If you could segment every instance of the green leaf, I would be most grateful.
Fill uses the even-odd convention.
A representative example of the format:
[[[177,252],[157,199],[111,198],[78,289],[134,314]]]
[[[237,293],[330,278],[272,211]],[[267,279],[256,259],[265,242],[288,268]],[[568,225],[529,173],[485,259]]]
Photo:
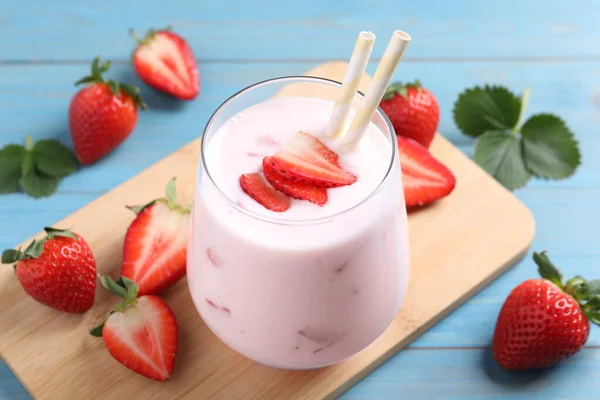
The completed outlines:
[[[48,196],[54,193],[58,186],[60,179],[46,175],[37,170],[33,158],[32,153],[26,153],[23,161],[21,178],[19,182],[22,190],[34,198],[39,198]]]
[[[103,329],[105,322],[104,320],[103,322],[94,328],[90,330],[90,334],[95,337],[102,337],[103,335]]]
[[[42,253],[44,248],[45,240],[35,240],[35,238],[25,250],[24,249],[23,255],[30,258],[36,258],[40,257]]]
[[[501,131],[489,131],[479,137],[476,145],[474,158],[477,164],[490,174],[508,190],[513,190],[522,187],[527,183],[531,176],[525,167],[522,156],[520,139],[516,135],[511,135]]]
[[[61,229],[50,227],[45,227],[44,230],[48,235],[49,239],[53,237],[58,236],[70,238],[78,241],[78,237],[71,231],[66,229]]]
[[[41,140],[35,143],[32,150],[33,158],[37,169],[41,172],[50,177],[61,178],[66,176],[76,171],[77,165],[77,159],[72,151],[57,140],[49,139],[51,140]]]
[[[21,174],[22,166],[26,151],[23,146],[10,144],[3,147],[0,151],[0,194],[18,192],[19,190],[19,181]]]
[[[590,297],[598,295],[599,297],[600,295],[600,280],[593,280],[588,282],[588,289],[589,295]]]
[[[589,311],[584,311],[585,314],[591,322],[597,325],[600,325],[600,311],[596,310],[587,310]]]
[[[144,205],[127,206],[125,207],[132,211],[136,214],[138,214],[146,208],[154,204],[158,200],[152,200],[152,201]]]
[[[127,291],[125,287],[118,284],[118,282],[115,282],[111,277],[107,276],[100,276],[100,280],[104,288],[108,290],[112,293],[124,299],[128,298],[127,297]]]
[[[477,137],[487,131],[498,130],[509,130],[514,128],[518,121],[521,104],[521,100],[516,96],[505,88],[498,86],[486,86],[482,88],[478,86],[467,90],[460,94],[454,106],[453,113],[454,120],[459,129],[469,136]]]
[[[12,249],[7,249],[2,252],[1,261],[1,263],[6,264],[10,264],[15,262],[18,261],[19,257],[20,251]]]
[[[585,304],[585,308],[591,310],[596,310],[600,308],[600,296],[593,296],[595,297],[591,297],[589,301]]]
[[[580,151],[576,140],[565,124],[559,117],[549,114],[537,114],[527,120],[521,129],[521,135],[523,139],[523,148],[525,163],[529,171],[540,178],[553,179],[563,179],[573,175],[580,163],[581,159]]]
[[[165,192],[169,203],[176,203],[176,178],[174,177],[172,178],[171,178],[167,184]]]
[[[562,287],[562,276],[560,272],[547,256],[545,251],[540,253],[534,252],[532,257],[538,266],[538,270],[540,275],[544,278],[554,283],[560,287]]]
[[[578,301],[587,300],[590,298],[589,293],[587,282],[583,277],[579,276],[574,277],[569,279],[565,284],[565,291],[577,299]]]
[[[127,291],[127,293],[126,302],[130,302],[134,301],[137,297],[139,289],[137,284],[133,281],[127,278],[121,276],[117,282],[120,286],[124,287]]]

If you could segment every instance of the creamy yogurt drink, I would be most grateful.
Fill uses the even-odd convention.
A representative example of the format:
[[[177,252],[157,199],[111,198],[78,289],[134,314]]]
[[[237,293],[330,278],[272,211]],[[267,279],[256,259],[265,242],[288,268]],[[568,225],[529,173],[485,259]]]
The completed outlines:
[[[291,369],[317,368],[341,361],[359,352],[380,336],[396,316],[408,284],[408,248],[407,225],[394,132],[386,118],[378,113],[355,151],[341,151],[335,140],[325,139],[325,131],[334,103],[324,98],[305,96],[273,96],[274,91],[292,83],[335,87],[336,83],[316,78],[280,78],[259,84],[240,92],[221,106],[209,123],[203,137],[188,249],[188,284],[195,305],[210,330],[230,347],[251,359],[270,366]],[[330,167],[349,184],[325,189],[317,182],[309,183],[305,193],[311,200],[291,198],[285,189],[274,190],[273,176],[294,180],[276,161],[279,154],[300,152],[306,144],[336,168]],[[266,206],[260,202],[263,192],[244,187],[249,175],[278,195]]]

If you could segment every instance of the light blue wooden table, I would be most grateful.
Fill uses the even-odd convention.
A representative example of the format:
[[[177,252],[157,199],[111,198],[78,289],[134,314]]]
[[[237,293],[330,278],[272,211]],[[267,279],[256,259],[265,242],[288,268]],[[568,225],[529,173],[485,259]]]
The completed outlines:
[[[442,109],[440,131],[467,154],[472,155],[473,141],[460,133],[451,119],[452,104],[461,90],[474,84],[499,83],[519,92],[528,86],[532,91],[529,113],[552,112],[563,117],[582,143],[583,165],[572,179],[555,183],[535,180],[515,194],[534,212],[537,228],[534,250],[548,249],[565,274],[600,278],[600,64],[600,4],[597,0],[411,1],[307,0],[285,6],[272,6],[268,0],[242,1],[195,1],[171,0],[152,4],[147,0],[89,2],[62,0],[48,1],[4,1],[0,13],[0,145],[22,141],[27,133],[35,138],[56,137],[68,144],[67,105],[75,90],[73,82],[87,73],[89,62],[97,53],[116,62],[112,75],[139,84],[127,64],[132,44],[126,32],[131,26],[139,31],[171,24],[188,39],[199,59],[202,83],[201,94],[195,102],[182,104],[142,89],[150,109],[142,114],[136,131],[125,144],[104,160],[65,179],[56,195],[36,201],[20,194],[0,196],[0,248],[10,247],[65,216],[197,137],[213,110],[232,93],[253,82],[279,75],[300,74],[322,61],[348,58],[358,30],[371,30],[379,36],[372,57],[380,58],[392,29],[404,29],[414,38],[394,78],[401,79],[418,78],[437,95]],[[498,311],[508,292],[519,282],[537,274],[529,253],[527,258],[345,394],[344,399],[538,399],[598,399],[600,375],[600,332],[594,327],[585,350],[557,368],[544,372],[514,375],[500,370],[491,359],[488,349]],[[29,395],[0,361],[0,399],[30,399]],[[367,69],[373,74],[377,59]]]

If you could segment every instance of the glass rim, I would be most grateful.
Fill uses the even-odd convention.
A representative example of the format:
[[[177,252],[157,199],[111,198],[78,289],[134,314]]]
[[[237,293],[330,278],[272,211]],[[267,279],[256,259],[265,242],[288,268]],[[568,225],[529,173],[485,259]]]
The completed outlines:
[[[292,220],[283,218],[276,218],[257,213],[240,206],[224,192],[214,180],[207,165],[205,156],[206,134],[216,118],[227,106],[232,101],[243,94],[261,86],[277,82],[294,81],[306,81],[317,83],[328,84],[334,86],[341,87],[342,83],[338,81],[321,77],[305,75],[285,75],[256,82],[238,91],[226,99],[213,113],[206,124],[202,133],[200,145],[200,165],[206,174],[211,183],[217,190],[220,196],[224,198],[228,205],[241,213],[246,215],[252,218],[273,224],[284,225],[314,225],[323,223],[339,217],[356,209],[365,203],[377,194],[383,187],[387,181],[392,171],[395,161],[398,156],[397,141],[395,131],[389,119],[383,110],[378,106],[376,111],[383,119],[390,133],[391,145],[392,145],[390,161],[387,169],[382,179],[373,191],[366,197],[352,206],[334,214],[316,218]],[[364,99],[365,94],[358,89],[356,96]],[[199,170],[196,180],[198,185],[201,176]]]

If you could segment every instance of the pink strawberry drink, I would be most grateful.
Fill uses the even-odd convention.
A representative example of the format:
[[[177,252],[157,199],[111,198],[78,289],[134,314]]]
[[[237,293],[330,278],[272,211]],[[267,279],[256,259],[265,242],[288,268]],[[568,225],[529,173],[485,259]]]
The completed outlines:
[[[334,141],[324,139],[325,130],[333,105],[333,101],[312,97],[271,97],[274,89],[300,82],[329,86],[332,82],[315,78],[282,78],[265,82],[246,89],[221,106],[209,123],[203,137],[199,182],[196,188],[188,252],[188,283],[193,300],[201,316],[212,332],[233,349],[253,360],[270,366],[289,369],[317,368],[339,362],[361,351],[381,335],[395,317],[406,292],[409,271],[407,225],[394,132],[386,118],[377,114],[356,152],[340,152]],[[326,189],[327,201],[323,206],[307,200],[289,198],[289,207],[284,211],[273,211],[268,208],[285,196],[264,180],[267,189],[260,187],[243,190],[239,182],[242,175],[255,173],[264,177],[263,161],[266,156],[281,159],[289,169],[300,164],[299,171],[316,172],[322,168],[356,176],[355,183]],[[306,155],[320,152],[319,142],[339,156],[339,167],[323,166]],[[294,140],[300,130],[316,138],[307,145]],[[314,188],[301,193],[312,193]]]

